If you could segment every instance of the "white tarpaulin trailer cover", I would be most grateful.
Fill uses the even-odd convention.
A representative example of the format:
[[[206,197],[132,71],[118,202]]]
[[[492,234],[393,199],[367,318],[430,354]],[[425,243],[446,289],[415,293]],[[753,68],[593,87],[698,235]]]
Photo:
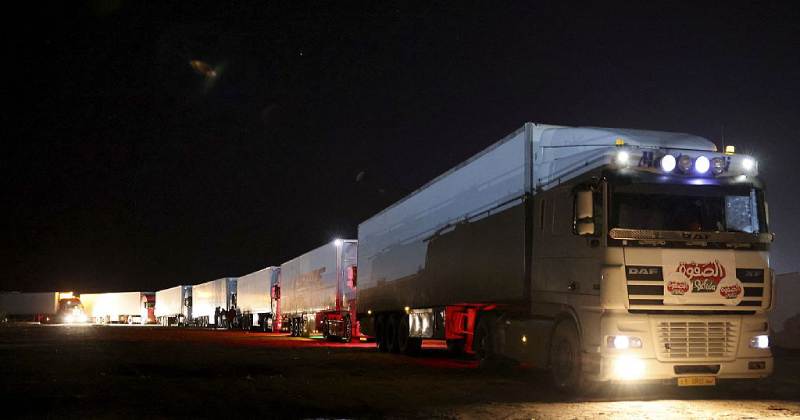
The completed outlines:
[[[142,298],[142,292],[117,292],[113,293],[85,293],[80,295],[80,298],[88,317],[92,318],[96,321],[120,322],[122,317],[126,316],[143,315],[144,308]]]
[[[237,289],[237,278],[223,278],[192,286],[192,318],[197,319],[203,317],[207,317],[208,323],[212,325],[215,323],[215,309],[218,307],[226,310],[235,304]]]
[[[280,268],[271,266],[249,274],[239,277],[237,281],[237,301],[238,307],[242,313],[256,314],[273,312],[271,294],[271,287],[277,283]]]
[[[284,315],[316,313],[336,308],[337,280],[342,282],[339,289],[342,294],[343,303],[355,300],[355,289],[350,285],[346,284],[345,270],[355,265],[357,256],[357,240],[342,240],[329,243],[291,260],[281,265],[280,270],[281,302],[281,313]]]
[[[188,307],[186,306],[187,298],[191,297],[192,286],[181,285],[162,290],[156,292],[155,317],[174,317],[182,315],[186,321],[190,320],[191,314]]]

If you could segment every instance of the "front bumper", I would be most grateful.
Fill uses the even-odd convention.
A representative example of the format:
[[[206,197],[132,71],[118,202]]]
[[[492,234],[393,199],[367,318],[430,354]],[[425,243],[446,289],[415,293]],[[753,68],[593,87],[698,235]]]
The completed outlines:
[[[625,355],[613,357],[599,357],[599,371],[596,375],[592,375],[594,380],[601,381],[628,382],[661,382],[667,380],[674,380],[679,377],[696,376],[714,376],[720,379],[752,379],[765,378],[773,372],[773,357],[740,358],[730,361],[676,362],[665,362],[652,358],[642,358],[635,356]],[[755,365],[763,368],[751,369],[751,361]],[[687,371],[691,373],[681,373]]]
[[[610,348],[606,345],[586,350],[584,369],[589,377],[598,381],[641,382],[674,380],[679,377],[700,376],[713,376],[719,379],[755,379],[767,377],[773,372],[773,359],[770,349],[754,349],[748,344],[753,336],[767,333],[767,320],[765,315],[705,315],[701,316],[637,314],[622,313],[612,314],[606,313],[601,319],[599,341],[605,344],[609,336],[625,335],[640,338],[642,344],[640,348],[622,350]],[[720,326],[728,331],[723,354],[717,357],[710,352],[703,357],[678,351],[679,342],[671,342],[678,354],[670,354],[665,348],[664,332],[672,326],[671,334],[684,334],[681,339],[685,340],[686,323],[715,324],[713,328]],[[693,345],[699,340],[702,348],[704,336],[718,331],[704,330],[700,324],[700,335],[696,336],[692,329],[689,338]],[[720,346],[719,342],[711,344],[710,339],[706,344],[709,348],[714,345]]]

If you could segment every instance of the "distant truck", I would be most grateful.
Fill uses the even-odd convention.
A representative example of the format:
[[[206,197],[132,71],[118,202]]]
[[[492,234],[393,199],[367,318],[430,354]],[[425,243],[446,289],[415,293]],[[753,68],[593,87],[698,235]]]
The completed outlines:
[[[272,331],[274,316],[276,306],[273,297],[273,288],[278,285],[280,268],[271,266],[249,274],[239,277],[237,281],[237,302],[240,313],[240,319],[239,324],[242,329],[257,329],[263,331]]]
[[[84,293],[80,296],[89,319],[94,323],[133,324],[155,323],[155,319],[153,311],[155,304],[155,294],[150,292],[112,292],[110,293]]]
[[[281,265],[279,286],[274,293],[279,299],[278,317],[282,327],[290,332],[292,336],[308,336],[319,334],[328,339],[335,339],[349,342],[358,332],[355,314],[357,247],[357,241],[337,239]]]
[[[35,293],[5,292],[0,294],[0,321],[6,322],[11,321],[24,321],[46,323],[84,323],[88,321],[80,300],[73,296],[73,292],[51,292]]]
[[[165,326],[185,326],[192,322],[192,285],[181,285],[155,292],[155,315],[158,324]]]
[[[206,327],[220,327],[219,320],[215,317],[217,309],[226,310],[237,307],[237,278],[227,277],[192,286],[192,314],[195,325]]]
[[[380,351],[415,353],[425,338],[446,340],[451,351],[473,353],[484,363],[512,359],[549,369],[559,390],[582,391],[600,382],[671,381],[681,386],[712,385],[719,379],[753,379],[768,376],[774,368],[769,346],[767,312],[771,305],[773,275],[768,263],[768,248],[774,236],[768,230],[764,189],[754,157],[736,154],[731,146],[721,153],[710,140],[687,134],[639,130],[556,126],[529,123],[358,226],[358,315],[363,333],[376,338]]]

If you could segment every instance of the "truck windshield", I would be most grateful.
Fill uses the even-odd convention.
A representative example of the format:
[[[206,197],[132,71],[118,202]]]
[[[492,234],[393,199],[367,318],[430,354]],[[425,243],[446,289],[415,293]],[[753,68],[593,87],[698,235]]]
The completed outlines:
[[[624,185],[613,187],[611,219],[611,227],[646,230],[721,232],[759,233],[766,231],[763,207],[763,195],[760,190],[747,186],[643,184]]]

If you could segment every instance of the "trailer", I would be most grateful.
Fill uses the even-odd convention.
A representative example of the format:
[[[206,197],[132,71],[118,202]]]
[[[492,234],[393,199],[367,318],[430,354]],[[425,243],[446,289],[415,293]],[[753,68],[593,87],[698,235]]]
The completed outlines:
[[[200,284],[192,286],[192,316],[195,323],[200,326],[207,327],[211,326],[216,327],[220,327],[224,326],[219,315],[220,310],[228,310],[237,306],[237,279],[233,277],[225,277]]]
[[[171,325],[183,326],[189,324],[192,319],[192,303],[191,299],[192,293],[192,285],[180,285],[174,287],[157,291],[155,295],[155,302],[156,302],[154,314],[158,324],[165,326],[173,326]]]
[[[103,324],[109,323],[116,324],[144,324],[154,322],[153,309],[155,305],[155,294],[150,292],[112,292],[108,293],[82,293],[80,297],[89,318],[92,322]]]
[[[338,239],[282,264],[280,268],[279,286],[275,293],[279,298],[279,311],[276,311],[281,322],[280,326],[290,332],[292,336],[308,336],[320,334],[325,338],[341,340],[348,342],[359,333],[355,320],[357,241]]]
[[[484,366],[511,359],[549,369],[559,390],[583,391],[601,382],[670,381],[679,385],[713,385],[720,379],[754,379],[768,376],[774,367],[766,329],[772,281],[767,252],[773,236],[768,230],[764,194],[756,160],[729,147],[721,153],[708,139],[688,134],[638,130],[527,124],[359,225],[359,281],[357,311],[363,333],[376,339],[379,351],[416,353],[423,339],[445,340],[450,351],[474,354]]]
[[[38,293],[4,292],[0,294],[0,322],[16,321],[21,322],[60,323],[82,323],[87,321],[80,299],[74,297],[73,292],[44,292]]]
[[[239,277],[237,281],[237,302],[239,310],[239,324],[243,330],[255,328],[262,331],[272,330],[273,319],[275,308],[275,302],[273,298],[273,291],[279,280],[280,267],[270,266],[252,273]]]
[[[771,334],[774,339],[776,346],[784,348],[795,349],[800,349],[800,307],[797,306],[800,301],[800,273],[794,272],[792,273],[786,273],[777,275],[775,279],[775,302],[769,316],[771,330]]]

